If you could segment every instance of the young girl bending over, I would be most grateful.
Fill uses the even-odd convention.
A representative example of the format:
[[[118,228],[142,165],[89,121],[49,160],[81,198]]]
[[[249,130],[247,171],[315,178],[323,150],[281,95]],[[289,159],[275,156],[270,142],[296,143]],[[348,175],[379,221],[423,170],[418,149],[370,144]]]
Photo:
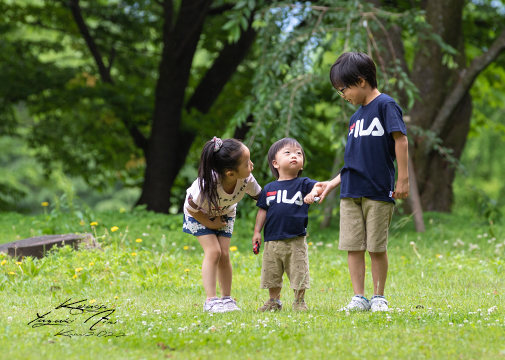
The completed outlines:
[[[229,256],[230,241],[233,231],[237,203],[243,198],[246,193],[256,200],[259,196],[261,189],[252,175],[253,165],[250,159],[250,150],[239,141],[234,139],[221,140],[215,137],[208,141],[202,151],[198,172],[198,177],[187,191],[184,209],[184,215],[183,231],[196,236],[204,251],[204,258],[202,266],[202,280],[207,297],[202,310],[209,312],[223,312],[240,310],[231,296],[232,268]],[[222,298],[216,297],[216,277],[220,285]]]

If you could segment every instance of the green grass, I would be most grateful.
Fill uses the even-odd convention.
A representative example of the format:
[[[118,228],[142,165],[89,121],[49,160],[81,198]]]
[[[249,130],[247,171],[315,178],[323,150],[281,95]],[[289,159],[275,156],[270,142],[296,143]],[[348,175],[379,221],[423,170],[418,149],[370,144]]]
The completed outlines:
[[[9,359],[158,359],[166,357],[179,359],[200,358],[276,359],[282,357],[291,359],[332,358],[352,359],[365,358],[414,359],[437,358],[458,359],[505,358],[504,266],[505,230],[465,216],[426,213],[426,233],[416,234],[409,218],[395,218],[391,227],[389,251],[390,266],[386,291],[392,312],[387,313],[340,314],[337,309],[348,302],[352,294],[345,253],[337,250],[338,226],[319,231],[313,218],[309,228],[311,287],[305,297],[311,311],[302,314],[291,311],[293,295],[286,278],[282,298],[285,308],[282,312],[262,314],[255,311],[267,298],[267,291],[258,289],[262,256],[253,256],[250,244],[252,222],[238,220],[232,244],[239,248],[231,254],[234,276],[232,293],[243,312],[211,315],[202,313],[202,304],[205,297],[200,275],[202,251],[195,238],[181,232],[182,217],[141,212],[131,213],[99,213],[93,220],[100,224],[95,228],[103,250],[74,251],[67,247],[54,251],[42,260],[25,259],[18,265],[11,258],[0,257],[5,263],[0,266],[0,346],[2,358]],[[69,315],[67,310],[54,308],[69,298],[115,309],[110,319],[121,322],[99,326],[100,331],[128,334],[123,337],[75,337],[53,336],[62,329],[54,325],[35,328],[26,325],[33,319],[50,311],[51,319],[75,319],[70,328],[76,333],[86,333],[90,329],[83,315]],[[47,216],[29,217],[9,213],[0,215],[0,243],[41,234],[47,226]],[[92,231],[88,223],[83,227],[68,216],[72,231]],[[372,288],[369,262],[366,287],[368,296]],[[411,242],[415,243],[420,259],[415,253]],[[113,225],[120,229],[113,233],[109,230]],[[58,221],[67,221],[63,214]]]

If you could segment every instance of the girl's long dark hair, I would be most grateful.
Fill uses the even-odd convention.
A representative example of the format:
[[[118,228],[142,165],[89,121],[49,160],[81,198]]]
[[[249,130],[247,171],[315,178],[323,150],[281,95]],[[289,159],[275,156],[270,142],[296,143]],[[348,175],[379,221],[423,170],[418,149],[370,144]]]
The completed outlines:
[[[218,151],[214,152],[215,145],[215,141],[211,140],[206,143],[202,151],[198,171],[198,178],[200,191],[202,195],[203,201],[202,205],[207,203],[209,207],[209,213],[213,212],[212,208],[217,208],[217,215],[221,213],[217,186],[221,177],[226,176],[226,170],[230,170],[237,171],[239,164],[239,159],[242,155],[242,143],[235,139],[224,139],[221,147]]]

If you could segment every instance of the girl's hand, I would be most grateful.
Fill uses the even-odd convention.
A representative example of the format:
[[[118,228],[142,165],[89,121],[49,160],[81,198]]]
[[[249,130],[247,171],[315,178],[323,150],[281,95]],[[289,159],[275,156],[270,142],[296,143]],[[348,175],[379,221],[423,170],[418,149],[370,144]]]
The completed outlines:
[[[208,228],[213,230],[217,230],[227,225],[227,222],[222,220],[221,217],[216,217],[215,219],[211,220],[211,224],[208,224],[211,226],[207,226]]]

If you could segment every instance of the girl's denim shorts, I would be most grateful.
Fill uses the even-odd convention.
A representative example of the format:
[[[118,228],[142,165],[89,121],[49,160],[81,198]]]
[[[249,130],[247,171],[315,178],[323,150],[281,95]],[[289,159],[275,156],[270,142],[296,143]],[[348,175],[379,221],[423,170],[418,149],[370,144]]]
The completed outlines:
[[[232,236],[234,226],[235,218],[224,215],[220,218],[228,224],[217,230],[210,229],[202,224],[192,217],[184,214],[183,228],[183,232],[197,236],[213,234],[217,236],[221,236],[231,238]]]

